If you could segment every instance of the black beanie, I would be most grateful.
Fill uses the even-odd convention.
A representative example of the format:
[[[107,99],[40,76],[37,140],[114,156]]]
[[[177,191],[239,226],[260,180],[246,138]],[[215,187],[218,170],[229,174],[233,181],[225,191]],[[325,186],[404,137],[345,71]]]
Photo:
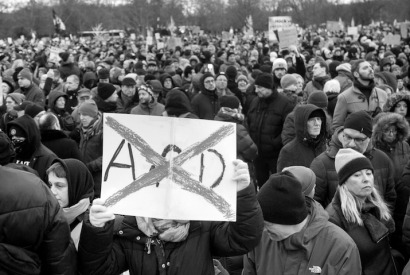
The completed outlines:
[[[6,133],[0,131],[0,165],[5,165],[9,163],[15,156],[15,152],[12,144],[10,139],[9,138],[6,134]]]
[[[37,104],[29,104],[31,105],[27,105],[25,109],[25,114],[26,114],[33,118],[37,116],[40,112],[44,111],[44,108],[41,106]]]
[[[272,67],[268,65],[264,65],[260,67],[260,71],[264,72],[265,73],[271,73],[272,69]]]
[[[289,170],[275,174],[271,175],[267,182],[262,187],[257,195],[257,199],[262,210],[264,220],[272,223],[284,225],[295,225],[300,223],[308,216],[308,211],[303,193],[302,192],[302,185]]]
[[[97,92],[99,97],[103,100],[105,100],[109,98],[116,90],[115,86],[109,83],[99,83],[98,85]]]
[[[239,99],[235,96],[231,96],[227,95],[225,96],[221,96],[219,99],[220,108],[221,107],[227,107],[231,109],[238,109],[240,104],[240,103]]]
[[[69,55],[70,54],[66,52],[63,52],[59,53],[59,55],[63,62],[67,62]]]
[[[348,115],[344,123],[344,128],[353,129],[358,131],[364,134],[369,138],[371,138],[372,134],[372,118],[366,111],[362,110],[349,114],[351,115]]]
[[[228,79],[235,80],[237,75],[237,71],[236,67],[232,66],[230,66],[226,69],[225,73]]]
[[[272,89],[273,87],[273,78],[271,74],[269,73],[262,73],[258,75],[255,81],[255,85],[267,88],[268,89]]]
[[[105,68],[103,68],[99,70],[98,73],[98,79],[109,79],[109,70]]]

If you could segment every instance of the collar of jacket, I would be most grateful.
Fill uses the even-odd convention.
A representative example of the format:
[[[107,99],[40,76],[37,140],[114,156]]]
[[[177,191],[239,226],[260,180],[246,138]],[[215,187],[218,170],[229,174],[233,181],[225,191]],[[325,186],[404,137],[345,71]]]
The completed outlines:
[[[279,93],[275,87],[273,87],[272,90],[272,94],[269,96],[265,98],[260,98],[262,102],[266,102],[264,103],[269,104],[275,100],[279,95]]]
[[[20,87],[20,89],[23,93],[24,94],[28,92],[33,86],[33,82],[31,82],[31,83],[28,87],[24,88],[25,87]]]

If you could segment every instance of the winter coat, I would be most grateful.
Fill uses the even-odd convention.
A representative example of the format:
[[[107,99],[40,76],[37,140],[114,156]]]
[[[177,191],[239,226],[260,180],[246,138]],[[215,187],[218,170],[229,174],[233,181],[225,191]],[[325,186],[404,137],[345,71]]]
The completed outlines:
[[[59,121],[60,127],[61,125],[62,130],[70,132],[76,127],[76,123],[74,119],[71,115],[71,114],[67,112],[65,108],[61,109],[56,107],[56,102],[60,97],[64,97],[67,103],[68,95],[62,92],[58,91],[54,91],[49,94],[48,102],[49,108],[49,109],[52,113],[56,115]]]
[[[29,87],[25,88],[21,87],[15,91],[13,92],[16,93],[20,93],[24,95],[25,95],[25,99],[26,101],[30,101],[37,104],[42,107],[45,107],[45,95],[44,93],[36,84],[32,83],[31,84]]]
[[[66,220],[55,197],[45,183],[32,174],[11,168],[0,166],[0,222],[1,226],[0,235],[0,268],[2,274],[76,274],[76,261],[75,248],[70,242],[70,231]]]
[[[57,130],[41,130],[41,140],[42,144],[52,151],[58,158],[65,159],[71,158],[76,159],[82,161],[82,156],[80,151],[76,142],[67,136],[63,131]]]
[[[129,114],[134,107],[138,106],[138,102],[133,101],[133,97],[129,97],[126,95],[125,95],[122,91],[118,93],[118,96],[116,104],[117,104],[117,111],[118,113],[122,113]]]
[[[94,131],[94,135],[92,135],[87,138],[82,129],[80,129],[80,134],[81,138],[79,147],[82,155],[83,161],[86,165],[88,169],[91,173],[93,177],[95,188],[94,186],[95,197],[100,197],[101,190],[102,170],[102,164],[103,142],[103,123],[101,122],[98,126],[97,124]]]
[[[256,248],[244,257],[244,266],[243,275],[278,275],[289,274],[296,275],[301,274],[305,275],[315,273],[336,275],[349,274],[361,275],[361,266],[359,252],[356,245],[350,237],[342,230],[337,226],[329,222],[329,216],[319,203],[310,198],[305,197],[309,213],[307,224],[302,230],[281,241],[273,241],[270,237],[266,229],[264,229],[261,242]]]
[[[61,78],[65,81],[66,81],[67,77],[71,75],[76,75],[79,79],[81,84],[82,73],[78,66],[74,65],[73,63],[69,63],[63,62],[59,68]]]
[[[161,94],[163,99],[166,100],[167,93],[173,89],[180,86],[176,84],[176,83],[171,75],[167,73],[165,73],[160,76],[160,81],[163,88],[163,90]],[[168,89],[164,87],[164,83],[166,79],[170,79],[172,83],[172,88]]]
[[[139,103],[139,105],[131,109],[131,110],[130,114],[141,115],[161,116],[165,110],[165,106],[161,104],[156,102],[154,98],[153,101],[148,104],[149,105]]]
[[[201,85],[200,83],[201,91],[201,92],[194,97],[191,102],[192,107],[194,114],[198,116],[201,119],[213,120],[219,111],[220,108],[219,103],[218,96],[216,93],[216,89],[213,91],[206,90],[203,84],[202,78],[201,80]]]
[[[238,85],[235,81],[235,80],[228,79],[227,88],[239,99],[241,106],[244,106],[244,102],[242,93],[238,87]]]
[[[238,120],[238,119],[226,114],[219,112],[217,116],[215,116],[215,121],[231,122],[236,124],[236,130],[237,158],[238,158],[247,162],[252,162],[257,156],[258,150],[255,144],[251,138],[246,128],[242,125],[242,121]]]
[[[307,83],[304,89],[304,94],[306,94],[307,95],[306,100],[304,97],[304,101],[305,99],[307,102],[308,97],[314,92],[320,91],[324,92],[323,91],[324,86],[327,81],[331,80],[330,76],[326,75],[327,76],[323,77],[316,78],[321,80],[317,81],[316,81],[314,76],[313,80]]]
[[[295,111],[295,119],[296,137],[290,142],[284,146],[280,152],[277,164],[277,171],[281,171],[285,168],[291,166],[302,166],[309,167],[314,158],[326,150],[326,120],[325,122],[326,115],[324,111],[320,108],[310,104],[309,104],[298,107]],[[315,111],[321,112],[323,121],[321,125],[320,135],[314,139],[308,133],[307,128],[307,124],[310,114]]]
[[[404,216],[404,223],[402,218],[402,234],[403,236],[402,241],[405,248],[407,252],[407,256],[410,256],[410,206],[409,202],[410,192],[410,160],[406,165],[403,172],[402,176],[402,180],[400,181],[396,187],[397,193],[398,191],[398,196],[396,206],[397,209],[394,214],[397,220],[399,220],[400,216]],[[396,224],[396,228],[398,228],[400,224]],[[405,212],[401,211],[406,208]]]
[[[386,92],[378,88],[373,88],[369,98],[370,102],[369,102],[364,94],[355,86],[347,89],[343,93],[339,94],[334,112],[332,128],[334,130],[339,127],[343,125],[346,118],[350,113],[356,112],[361,110],[370,111],[375,111],[378,106],[382,110],[387,101],[387,96]]]
[[[259,156],[266,157],[266,158],[279,156],[279,153],[283,146],[281,136],[281,134],[286,116],[293,110],[294,106],[285,95],[281,94],[275,89],[274,89],[271,95],[267,98],[255,98],[252,103],[248,112],[247,120],[250,136],[257,146]]]
[[[331,203],[326,209],[329,214],[329,221],[335,224],[345,231],[353,240],[356,244],[359,250],[362,269],[362,275],[392,275],[396,274],[389,243],[388,234],[384,234],[383,236],[379,237],[377,242],[373,240],[366,226],[361,226],[357,224],[348,223],[345,218],[342,211],[339,191],[337,191]],[[368,211],[377,218],[376,210],[372,208]],[[380,228],[378,222],[375,226]]]
[[[16,155],[16,162],[27,165],[37,171],[39,176],[43,181],[47,181],[46,171],[50,166],[52,162],[57,156],[50,150],[41,143],[41,135],[39,130],[35,122],[31,117],[27,115],[23,115],[23,116],[12,121],[8,123],[7,128],[9,130],[11,126],[17,126],[22,129],[26,137],[26,144],[23,148],[21,153]]]
[[[337,75],[334,79],[340,82],[340,92],[341,93],[349,88],[353,87],[353,83],[354,79],[352,74],[349,72],[341,70],[338,71],[338,77]]]
[[[151,253],[147,253],[146,242],[150,240],[138,229],[135,217],[125,216],[120,226],[114,227],[114,221],[108,221],[104,227],[95,227],[91,225],[87,216],[84,222],[79,247],[79,261],[83,264],[79,267],[82,274],[96,274],[100,275],[109,274],[118,274],[129,269],[131,274],[138,275],[148,275],[167,274],[171,275],[214,274],[214,269],[212,259],[214,257],[241,255],[250,251],[260,242],[263,226],[262,212],[256,200],[254,188],[250,184],[247,188],[237,193],[237,217],[236,222],[191,221],[187,240],[180,242],[168,242],[164,243],[156,238],[152,238]]]
[[[249,109],[251,105],[253,100],[258,96],[256,93],[256,89],[254,83],[250,84],[246,91],[244,101],[243,112],[245,115],[247,114]]]
[[[314,199],[320,203],[325,207],[331,202],[333,198],[339,183],[338,175],[335,169],[335,157],[337,153],[343,146],[338,136],[343,129],[342,127],[336,130],[332,137],[328,149],[313,160],[310,167],[316,176],[316,183]],[[370,143],[364,154],[371,162],[374,169],[374,183],[380,194],[387,204],[393,209],[396,201],[396,195],[394,179],[394,168],[388,156],[380,150],[375,148]]]
[[[407,106],[410,106],[410,94],[398,92],[399,93],[396,93],[392,94],[386,103],[383,110],[385,112],[390,112],[394,113],[396,105],[401,101],[402,101],[406,102]],[[410,119],[410,113],[408,110],[407,113],[405,116],[406,120],[409,121]]]
[[[93,97],[93,99],[95,102],[97,106],[99,111],[103,113],[116,113],[117,111],[117,103],[115,102],[107,102],[97,95]]]

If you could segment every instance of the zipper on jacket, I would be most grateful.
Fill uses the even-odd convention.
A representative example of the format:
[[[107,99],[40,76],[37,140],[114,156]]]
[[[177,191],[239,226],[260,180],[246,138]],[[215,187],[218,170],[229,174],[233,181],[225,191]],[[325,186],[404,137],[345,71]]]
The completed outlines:
[[[375,243],[378,243],[384,239],[384,238],[388,236],[389,232],[388,230],[387,233],[386,233]]]

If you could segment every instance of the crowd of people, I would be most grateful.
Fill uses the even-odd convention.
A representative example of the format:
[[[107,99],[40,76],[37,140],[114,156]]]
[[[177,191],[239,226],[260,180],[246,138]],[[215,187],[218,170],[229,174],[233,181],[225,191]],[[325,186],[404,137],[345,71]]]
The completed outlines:
[[[4,45],[0,50],[0,274],[120,274],[127,272],[140,275],[171,274],[256,274],[356,274],[389,275],[410,274],[410,209],[408,205],[410,194],[410,113],[407,108],[410,103],[410,39],[403,38],[399,45],[387,45],[376,38],[377,32],[364,31],[353,41],[344,33],[333,34],[333,43],[325,43],[318,31],[300,38],[300,43],[284,49],[260,36],[225,41],[218,36],[185,37],[182,46],[160,49],[127,39],[92,40],[86,43],[71,40],[57,58],[50,56],[51,44],[24,42],[20,45]],[[103,113],[175,117],[185,119],[203,119],[236,123],[237,160],[233,163],[237,185],[237,222],[171,220],[115,215],[104,204],[101,193],[104,120]],[[153,199],[151,207],[161,203]]]

